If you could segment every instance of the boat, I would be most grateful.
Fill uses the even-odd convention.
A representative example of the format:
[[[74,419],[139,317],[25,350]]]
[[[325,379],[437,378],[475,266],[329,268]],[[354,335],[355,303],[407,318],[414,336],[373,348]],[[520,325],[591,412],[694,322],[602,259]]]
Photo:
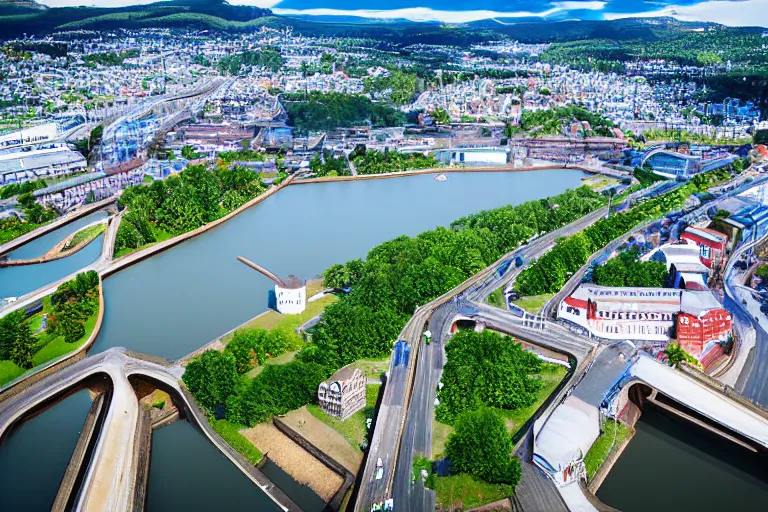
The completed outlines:
[[[434,181],[440,182],[444,182],[448,180],[447,176],[444,175],[444,174],[440,174],[434,177]]]

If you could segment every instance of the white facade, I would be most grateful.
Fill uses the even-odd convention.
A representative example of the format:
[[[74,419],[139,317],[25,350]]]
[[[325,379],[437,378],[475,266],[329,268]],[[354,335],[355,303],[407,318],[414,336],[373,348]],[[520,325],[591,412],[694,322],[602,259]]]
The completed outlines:
[[[304,311],[306,307],[306,286],[304,285],[294,288],[284,288],[276,284],[275,288],[276,304],[278,312],[282,314],[298,314]]]
[[[493,148],[483,149],[468,148],[466,149],[456,149],[450,150],[450,159],[451,163],[472,165],[481,164],[490,164],[503,165],[509,162],[508,153],[506,149],[497,149]]]

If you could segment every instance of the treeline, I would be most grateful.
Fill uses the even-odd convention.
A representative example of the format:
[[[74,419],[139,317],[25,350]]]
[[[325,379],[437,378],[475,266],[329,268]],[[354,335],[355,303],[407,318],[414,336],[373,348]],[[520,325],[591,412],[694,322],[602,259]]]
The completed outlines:
[[[399,333],[417,306],[426,303],[457,285],[530,237],[533,231],[522,226],[533,215],[538,216],[537,225],[554,229],[575,220],[603,204],[603,198],[585,186],[550,198],[484,212],[472,217],[477,225],[470,226],[470,218],[459,219],[461,226],[431,230],[414,237],[400,237],[372,248],[365,261],[355,260],[330,267],[325,274],[325,286],[352,287],[351,291],[327,307],[313,334],[313,343],[303,347],[292,362],[282,365],[268,365],[255,379],[243,381],[238,370],[247,371],[271,346],[243,341],[223,353],[208,352],[187,366],[184,381],[200,403],[209,410],[219,409],[229,421],[248,425],[301,406],[314,400],[318,384],[338,369],[361,358],[377,358],[389,353]],[[510,219],[516,219],[521,225],[510,228]],[[561,208],[550,208],[558,203]]]
[[[593,274],[593,282],[599,286],[622,287],[666,287],[669,275],[665,263],[654,261],[639,261],[637,249],[624,251],[604,264],[596,267]]]
[[[217,63],[217,68],[220,74],[234,76],[238,75],[243,71],[247,72],[252,67],[264,68],[275,73],[282,67],[284,60],[279,51],[273,48],[265,48],[260,51],[248,51],[230,56],[222,57]]]
[[[210,171],[203,165],[189,167],[163,181],[154,181],[150,186],[142,185],[131,187],[125,190],[119,201],[120,207],[129,209],[123,217],[116,236],[115,253],[123,249],[135,249],[157,241],[156,232],[160,230],[175,235],[189,231],[219,218],[261,193],[265,188],[257,174],[246,168],[237,166],[233,168],[219,167],[214,171]]]
[[[374,102],[364,95],[338,93],[334,92],[326,93],[314,91],[308,94],[300,93],[283,94],[281,98],[289,118],[289,124],[293,126],[296,132],[302,134],[319,131],[329,131],[339,128],[359,126],[369,124],[375,127],[383,127],[400,126],[406,123],[407,118],[405,114],[382,103]]]
[[[660,217],[666,213],[680,208],[687,197],[696,190],[695,185],[689,184],[641,204],[629,210],[601,219],[583,231],[573,235],[560,242],[551,250],[524,270],[517,278],[515,288],[518,293],[528,296],[558,292],[575,272],[584,265],[592,254],[612,241],[641,223]]]
[[[409,170],[435,168],[440,165],[433,155],[426,155],[419,153],[400,153],[386,150],[383,152],[373,150],[363,151],[355,151],[350,155],[359,174],[379,174],[391,172],[399,172]]]

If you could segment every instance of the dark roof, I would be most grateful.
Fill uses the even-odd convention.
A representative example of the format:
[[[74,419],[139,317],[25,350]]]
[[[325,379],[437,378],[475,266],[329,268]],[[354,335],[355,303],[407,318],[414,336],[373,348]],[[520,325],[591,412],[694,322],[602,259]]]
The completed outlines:
[[[293,289],[297,289],[303,287],[305,283],[303,280],[294,275],[290,275],[286,278],[281,280],[279,284],[280,288]]]

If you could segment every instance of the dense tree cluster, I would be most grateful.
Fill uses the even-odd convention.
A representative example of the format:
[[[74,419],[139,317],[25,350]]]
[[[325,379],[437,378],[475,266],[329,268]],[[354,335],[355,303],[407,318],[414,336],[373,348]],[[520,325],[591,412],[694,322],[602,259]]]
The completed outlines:
[[[255,366],[264,364],[270,358],[275,357],[287,351],[300,349],[303,345],[303,341],[294,330],[277,328],[272,330],[258,329],[245,329],[237,330],[226,346],[225,352],[233,355],[235,359],[237,372],[241,374],[246,373]]]
[[[95,271],[90,271],[78,274],[74,280],[63,283],[51,297],[51,303],[52,313],[48,316],[47,331],[61,335],[66,343],[72,343],[81,339],[85,334],[85,321],[91,316],[98,311],[99,305],[98,297],[99,277]]]
[[[238,359],[231,351],[219,352],[210,350],[193,359],[187,366],[183,378],[184,383],[193,394],[200,405],[210,411],[219,411],[231,422],[250,426],[291,410],[299,408],[314,401],[319,383],[329,375],[328,369],[319,364],[295,361],[280,365],[267,365],[259,375],[252,379],[242,379],[238,372]]]
[[[643,262],[638,260],[638,253],[635,249],[621,252],[618,256],[611,259],[603,265],[596,267],[593,274],[593,281],[596,285],[619,287],[663,287],[667,285],[668,273],[665,263],[654,261]]]
[[[608,218],[601,219],[588,228],[561,241],[554,248],[524,270],[516,279],[516,290],[523,295],[537,295],[547,293],[555,293],[560,290],[570,276],[586,263],[590,255],[610,242],[643,222],[660,217],[670,211],[680,208],[687,197],[696,190],[694,185],[690,184],[648,201],[624,212],[612,215]]]
[[[346,158],[342,156],[335,157],[330,151],[325,150],[322,158],[317,154],[309,163],[310,169],[317,177],[334,176],[340,176],[351,175],[347,163]]]
[[[265,48],[260,51],[249,51],[229,56],[222,57],[217,63],[217,68],[220,74],[235,76],[241,74],[241,70],[246,72],[252,67],[264,68],[275,73],[282,67],[284,60],[279,52],[272,48]]]
[[[194,229],[219,218],[228,211],[232,211],[263,191],[264,187],[258,175],[246,168],[237,166],[232,168],[220,167],[214,172],[207,170],[205,166],[190,166],[179,174],[170,177],[164,181],[154,181],[150,186],[140,185],[126,189],[120,200],[120,206],[128,209],[121,222],[116,238],[115,248],[116,252],[123,248],[137,248],[156,241],[156,230],[160,229],[173,234],[180,234]]]
[[[362,154],[357,154],[354,158],[354,164],[359,174],[377,174],[418,169],[426,169],[438,167],[438,162],[433,155],[426,155],[419,153],[412,153],[408,154],[390,151],[381,152],[373,150],[369,150]]]
[[[17,310],[0,319],[0,360],[10,360],[22,368],[27,369],[33,366],[32,358],[34,354],[36,342],[33,335],[24,310]]]
[[[420,82],[417,74],[410,72],[399,70],[392,70],[389,76],[369,77],[364,79],[364,91],[371,94],[384,93],[388,94],[392,103],[396,105],[405,105],[410,104],[412,99],[419,90],[419,86]]]
[[[562,133],[563,127],[575,122],[588,122],[591,128],[591,132],[582,134],[588,136],[594,135],[607,136],[613,136],[608,129],[614,127],[613,122],[602,116],[575,105],[570,105],[546,110],[524,110],[519,126],[507,126],[506,131],[507,135],[511,136],[520,131],[529,132],[535,130],[537,135],[556,135]]]
[[[86,54],[82,55],[83,61],[92,65],[99,64],[105,66],[118,66],[122,65],[124,60],[128,58],[139,57],[139,50],[127,50],[120,53],[113,52],[95,53]]]
[[[535,377],[541,370],[541,361],[533,354],[526,351],[510,337],[487,330],[481,333],[470,331],[459,331],[446,347],[447,362],[443,371],[442,381],[444,385],[438,392],[439,404],[434,415],[438,421],[452,425],[460,414],[487,406],[504,409],[516,409],[534,404],[536,393],[541,387],[541,381]]]
[[[281,98],[289,118],[289,122],[294,128],[296,132],[303,134],[320,131],[328,131],[344,127],[351,127],[371,124],[375,127],[381,127],[402,126],[406,121],[405,114],[382,103],[373,102],[365,95],[314,91],[308,94],[301,93],[283,94]]]
[[[513,446],[512,438],[508,433],[503,418],[495,411],[485,408],[473,411],[469,411],[459,416],[455,425],[455,430],[449,437],[446,443],[446,455],[451,463],[451,471],[461,473],[468,473],[486,482],[515,485],[519,482],[521,475],[520,460],[512,456]]]

